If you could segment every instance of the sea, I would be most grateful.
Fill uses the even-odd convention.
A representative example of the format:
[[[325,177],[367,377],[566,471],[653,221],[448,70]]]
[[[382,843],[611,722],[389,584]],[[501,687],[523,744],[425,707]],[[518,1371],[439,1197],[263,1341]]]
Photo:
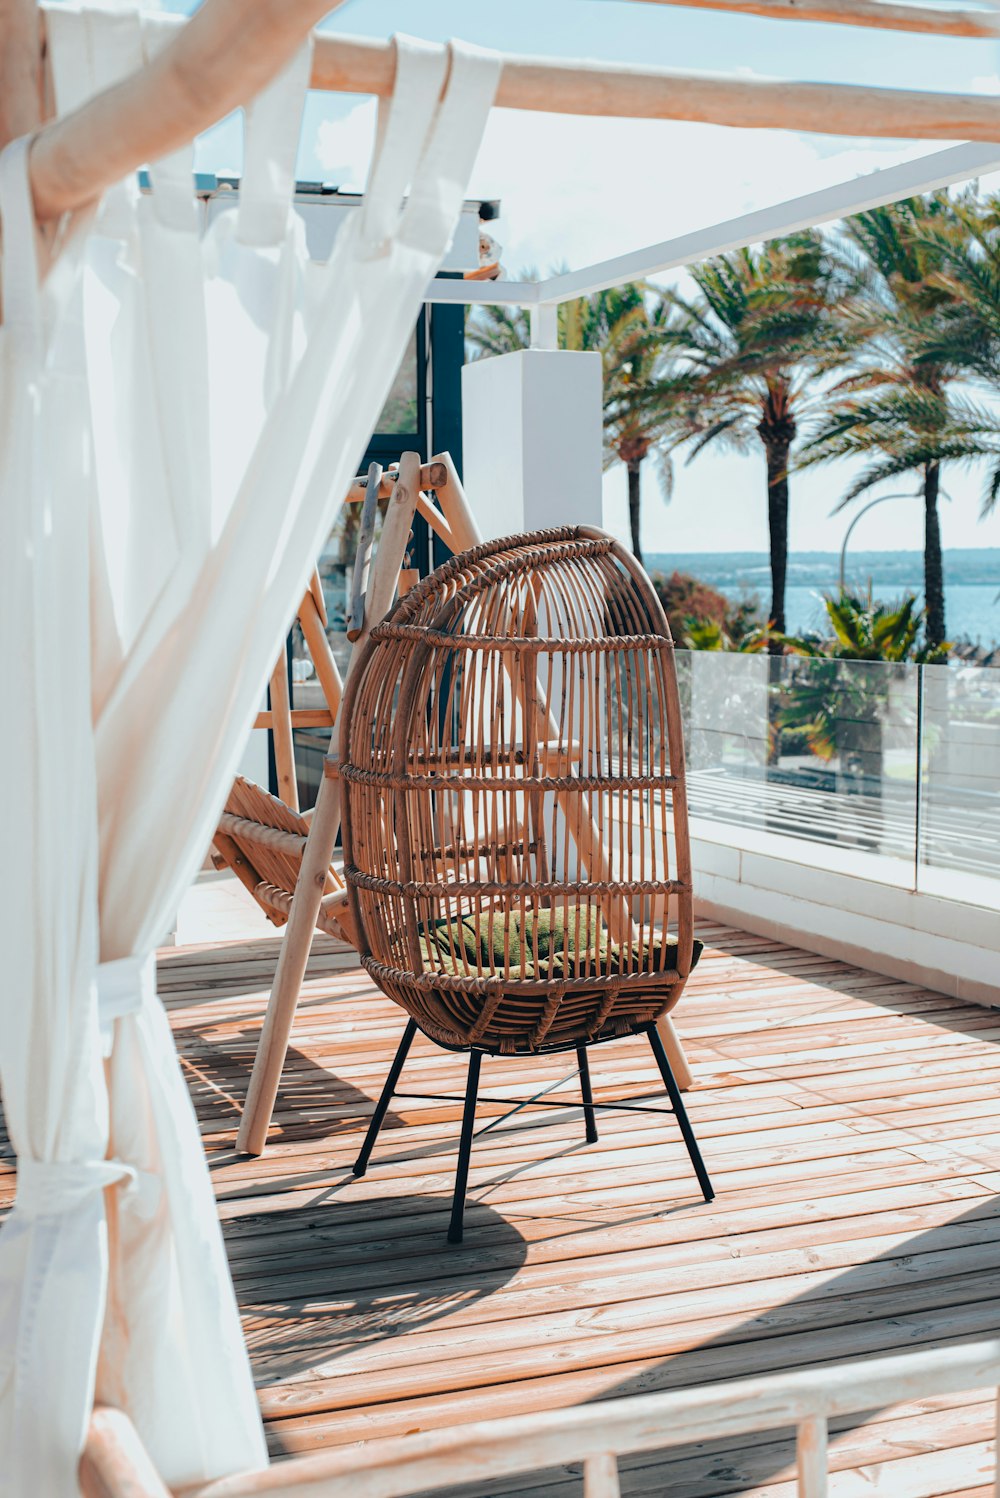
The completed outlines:
[[[1000,548],[950,549],[944,552],[945,596],[947,638],[953,642],[969,642],[990,648],[1000,643]],[[765,552],[714,552],[710,553],[647,553],[644,559],[647,571],[669,573],[675,569],[700,579],[735,600],[756,596],[764,613],[770,598],[769,558]],[[837,592],[840,558],[836,552],[797,552],[789,555],[786,601],[787,628],[790,634],[821,630],[825,621],[824,594]],[[914,592],[923,601],[923,553],[915,551],[849,552],[845,581],[852,590],[867,592],[870,586],[875,600],[892,602]]]

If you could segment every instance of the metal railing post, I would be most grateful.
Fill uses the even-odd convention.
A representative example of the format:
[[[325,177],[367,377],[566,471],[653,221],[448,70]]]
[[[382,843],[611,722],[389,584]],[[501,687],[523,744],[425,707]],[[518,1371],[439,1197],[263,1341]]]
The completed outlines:
[[[915,795],[914,853],[913,888],[915,892],[919,889],[920,879],[920,861],[922,830],[924,764],[923,757],[925,686],[924,674],[926,667],[922,662],[917,666],[916,739]]]

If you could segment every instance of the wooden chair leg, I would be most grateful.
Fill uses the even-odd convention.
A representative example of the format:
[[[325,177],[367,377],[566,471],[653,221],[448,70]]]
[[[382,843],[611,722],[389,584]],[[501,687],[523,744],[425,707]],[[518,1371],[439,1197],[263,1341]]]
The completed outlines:
[[[375,1109],[361,1150],[353,1168],[354,1177],[362,1177],[366,1172],[372,1149],[376,1141],[417,1029],[416,1021],[409,1019]]]
[[[596,1142],[598,1138],[598,1131],[596,1125],[596,1115],[593,1103],[593,1094],[586,1046],[581,1044],[577,1048],[577,1054],[586,1131],[586,1139],[588,1143]]]
[[[297,812],[299,808],[297,780],[295,766],[290,692],[286,649],[283,641],[281,650],[270,679],[270,701],[273,745],[279,797],[290,809]]]
[[[669,1015],[664,1015],[656,1022],[656,1028],[670,1063],[672,1073],[680,1092],[688,1091],[693,1084],[693,1076],[677,1032]]]
[[[340,782],[324,775],[310,827],[249,1087],[236,1145],[239,1152],[260,1156],[265,1145],[314,932],[340,822]]]
[[[474,1128],[477,1096],[482,1053],[474,1050],[470,1054],[469,1069],[451,1216],[447,1237],[450,1244],[462,1243],[464,1228],[464,1209]]]

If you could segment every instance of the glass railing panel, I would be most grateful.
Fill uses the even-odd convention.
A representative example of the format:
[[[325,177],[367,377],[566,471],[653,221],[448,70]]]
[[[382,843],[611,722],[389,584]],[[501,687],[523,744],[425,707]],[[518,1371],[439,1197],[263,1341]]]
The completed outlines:
[[[687,658],[689,679],[686,696],[686,745],[688,764],[702,815],[726,817],[727,808],[737,822],[748,816],[748,800],[737,791],[744,779],[758,780],[766,767],[768,734],[768,657],[758,655],[715,652],[681,652]]]
[[[977,904],[996,905],[1000,891],[1000,795],[1000,669],[949,664],[922,668],[921,762],[917,886],[922,891]]]
[[[713,652],[688,652],[686,693],[691,815],[702,823],[717,825],[716,837],[746,847],[758,846],[763,834],[824,846],[829,868],[848,872],[864,861],[868,875],[911,887],[915,858],[918,691],[917,668],[880,663]]]

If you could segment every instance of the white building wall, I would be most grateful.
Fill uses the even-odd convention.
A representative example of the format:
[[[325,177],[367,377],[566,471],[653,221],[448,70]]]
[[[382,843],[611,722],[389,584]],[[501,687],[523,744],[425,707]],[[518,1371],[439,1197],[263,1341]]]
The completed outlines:
[[[472,362],[462,373],[464,484],[468,500],[486,540],[517,532],[570,524],[602,525],[603,513],[602,482],[602,397],[600,356],[596,353],[531,349]]]

